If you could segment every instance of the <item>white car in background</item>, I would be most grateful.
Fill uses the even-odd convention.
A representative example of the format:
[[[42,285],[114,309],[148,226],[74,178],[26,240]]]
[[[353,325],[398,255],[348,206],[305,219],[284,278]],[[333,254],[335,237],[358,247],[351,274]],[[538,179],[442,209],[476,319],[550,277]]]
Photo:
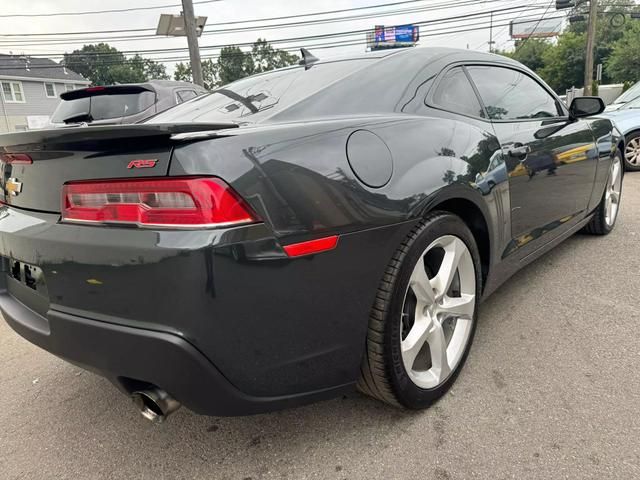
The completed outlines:
[[[610,118],[625,137],[624,161],[626,169],[630,171],[640,171],[640,81],[626,91],[610,104],[602,115]]]

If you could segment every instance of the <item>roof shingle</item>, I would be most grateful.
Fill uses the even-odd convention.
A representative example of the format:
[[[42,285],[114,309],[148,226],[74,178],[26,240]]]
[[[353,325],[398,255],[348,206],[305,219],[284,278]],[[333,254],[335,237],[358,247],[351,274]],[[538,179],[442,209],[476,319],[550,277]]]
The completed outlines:
[[[76,81],[88,81],[83,76],[67,68],[66,70],[59,64],[47,58],[37,58],[19,55],[14,55],[0,54],[0,76],[7,76],[26,77],[42,79],[67,80]]]

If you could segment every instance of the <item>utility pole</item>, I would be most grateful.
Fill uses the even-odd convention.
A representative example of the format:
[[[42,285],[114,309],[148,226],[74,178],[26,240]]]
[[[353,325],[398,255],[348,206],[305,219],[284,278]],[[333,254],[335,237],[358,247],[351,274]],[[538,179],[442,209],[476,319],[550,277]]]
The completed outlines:
[[[592,95],[592,90],[594,63],[594,47],[596,31],[597,13],[597,0],[590,0],[590,3],[587,32],[587,42],[585,64],[584,87],[584,95],[588,96]]]
[[[186,36],[187,36],[192,74],[194,83],[201,86],[204,86],[201,61],[199,49],[198,40],[196,29],[196,23],[192,0],[182,0]]]

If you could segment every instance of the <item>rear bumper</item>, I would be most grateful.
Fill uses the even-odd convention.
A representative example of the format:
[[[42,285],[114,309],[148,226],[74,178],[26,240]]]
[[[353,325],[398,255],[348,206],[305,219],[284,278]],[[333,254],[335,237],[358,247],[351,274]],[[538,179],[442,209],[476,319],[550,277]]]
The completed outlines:
[[[70,362],[98,373],[106,377],[127,394],[135,378],[160,386],[194,412],[207,415],[225,416],[254,414],[297,405],[332,397],[353,388],[352,383],[302,394],[273,397],[259,397],[247,395],[235,388],[204,355],[183,338],[173,334],[107,323],[51,310],[43,317],[23,304],[5,288],[0,291],[0,310],[7,323],[19,334],[32,343]]]
[[[261,224],[225,230],[195,231],[160,231],[59,224],[59,216],[0,206],[0,308],[6,320],[20,335],[54,354],[102,374],[125,389],[133,382],[151,383],[169,392],[173,397],[198,413],[217,415],[250,414],[313,401],[334,395],[354,385],[358,378],[370,310],[380,278],[395,249],[413,225],[413,221],[341,235],[337,249],[325,253],[294,259],[288,258],[268,228]],[[33,289],[23,279],[12,279],[14,264],[36,267],[41,276]]]

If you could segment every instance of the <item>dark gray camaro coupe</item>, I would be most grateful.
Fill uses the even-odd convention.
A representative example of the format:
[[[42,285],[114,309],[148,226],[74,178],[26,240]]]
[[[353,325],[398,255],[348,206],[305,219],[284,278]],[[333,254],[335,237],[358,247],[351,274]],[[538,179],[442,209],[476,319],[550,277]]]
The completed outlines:
[[[145,124],[36,131],[0,136],[1,181],[0,232],[0,310],[11,327],[29,341],[67,360],[104,375],[135,400],[146,417],[160,421],[182,404],[200,414],[233,415],[256,413],[331,397],[355,387],[388,403],[413,409],[427,407],[450,387],[467,356],[475,330],[479,302],[515,272],[578,230],[604,235],[613,229],[622,193],[621,137],[609,120],[595,117],[603,108],[600,98],[577,98],[568,110],[538,77],[518,63],[499,56],[449,49],[417,48],[306,64],[250,77],[166,111]]]

